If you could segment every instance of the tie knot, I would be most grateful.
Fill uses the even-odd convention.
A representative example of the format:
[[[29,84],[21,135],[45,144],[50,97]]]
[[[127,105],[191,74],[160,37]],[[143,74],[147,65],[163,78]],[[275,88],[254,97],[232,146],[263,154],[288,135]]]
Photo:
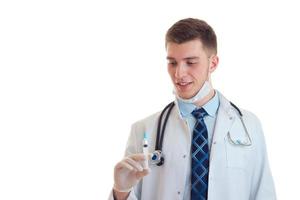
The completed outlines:
[[[205,111],[205,109],[201,107],[202,108],[200,108],[193,110],[191,114],[197,119],[202,119],[207,115],[209,114]]]

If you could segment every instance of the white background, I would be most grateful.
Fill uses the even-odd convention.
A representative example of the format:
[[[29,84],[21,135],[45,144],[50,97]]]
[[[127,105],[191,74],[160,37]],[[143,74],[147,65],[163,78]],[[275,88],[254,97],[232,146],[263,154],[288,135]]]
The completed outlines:
[[[300,16],[297,1],[286,0],[276,1],[199,1],[135,1],[74,1],[69,0],[35,1],[11,1],[0,1],[0,200],[21,199],[54,199],[58,200],[67,199],[106,199],[113,183],[113,168],[116,162],[122,158],[128,134],[132,123],[162,109],[168,102],[173,101],[172,86],[167,73],[165,60],[164,37],[166,30],[179,19],[193,17],[204,19],[215,29],[218,39],[220,63],[219,67],[212,77],[214,86],[238,106],[252,111],[261,119],[265,133],[271,166],[279,199],[300,199],[298,182],[300,177],[299,149],[300,143],[298,116],[299,110],[299,52],[300,40],[299,20]]]

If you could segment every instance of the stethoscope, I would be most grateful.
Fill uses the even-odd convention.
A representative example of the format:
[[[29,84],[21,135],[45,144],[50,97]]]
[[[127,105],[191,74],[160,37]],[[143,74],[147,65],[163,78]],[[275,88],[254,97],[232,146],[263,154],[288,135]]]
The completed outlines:
[[[163,142],[166,125],[168,121],[171,111],[175,104],[174,101],[170,103],[162,110],[158,120],[157,131],[155,147],[155,151],[152,153],[152,157],[151,160],[152,164],[157,164],[155,165],[160,166],[164,164],[164,160],[165,160],[162,152]],[[230,104],[233,108],[235,108],[239,115],[240,120],[243,126],[245,134],[247,139],[244,141],[238,140],[240,139],[234,140],[233,140],[229,131],[227,134],[228,141],[233,145],[238,146],[250,146],[252,145],[252,141],[250,137],[249,133],[243,119],[243,115],[239,108],[234,104],[231,101]]]

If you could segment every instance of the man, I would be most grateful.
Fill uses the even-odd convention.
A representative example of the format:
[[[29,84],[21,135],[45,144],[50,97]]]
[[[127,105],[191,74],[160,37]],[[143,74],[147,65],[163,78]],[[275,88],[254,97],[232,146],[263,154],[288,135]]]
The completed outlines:
[[[219,92],[211,87],[211,74],[216,70],[219,60],[217,54],[217,40],[214,31],[205,21],[189,18],[176,22],[168,31],[166,35],[166,46],[168,65],[168,72],[174,85],[175,105],[170,111],[164,134],[162,149],[164,160],[163,166],[150,165],[149,169],[143,164],[147,158],[143,153],[143,140],[145,131],[148,135],[149,151],[155,151],[155,143],[158,138],[156,133],[161,112],[155,114],[133,124],[126,151],[125,158],[115,166],[114,175],[114,187],[110,199],[122,200],[126,199],[131,200],[139,199],[146,200],[207,200],[276,200],[274,185],[269,167],[262,129],[259,121],[255,115],[245,110],[240,109],[229,101]]]

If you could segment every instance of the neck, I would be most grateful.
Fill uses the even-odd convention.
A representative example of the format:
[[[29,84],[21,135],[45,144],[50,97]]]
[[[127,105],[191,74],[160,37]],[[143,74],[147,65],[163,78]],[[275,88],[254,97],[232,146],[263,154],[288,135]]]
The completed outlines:
[[[212,89],[207,96],[206,96],[202,99],[198,101],[197,100],[194,104],[198,107],[201,107],[207,103],[207,102],[213,98],[215,94],[215,90],[213,89]]]

